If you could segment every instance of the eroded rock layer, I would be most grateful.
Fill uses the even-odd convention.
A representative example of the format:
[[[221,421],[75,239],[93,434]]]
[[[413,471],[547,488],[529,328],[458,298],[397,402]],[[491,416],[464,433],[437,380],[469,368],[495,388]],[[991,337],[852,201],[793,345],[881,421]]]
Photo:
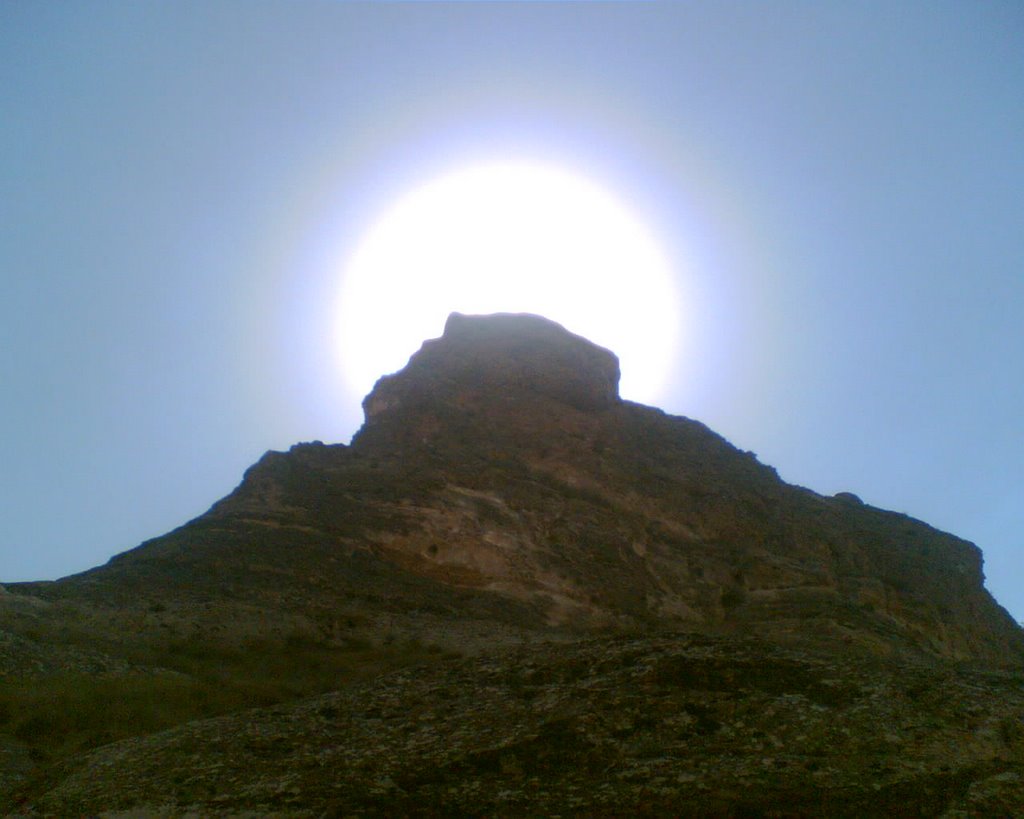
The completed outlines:
[[[770,636],[854,645],[881,653],[900,647],[952,658],[1019,659],[1022,655],[1021,631],[983,588],[981,552],[974,545],[908,517],[862,504],[848,496],[826,497],[783,483],[775,472],[697,422],[617,398],[618,365],[612,354],[535,316],[451,316],[444,337],[426,343],[401,373],[382,378],[365,402],[367,422],[350,446],[299,445],[287,453],[267,453],[230,497],[182,530],[124,556],[96,576],[183,561],[214,564],[227,548],[261,544],[282,567],[282,583],[306,582],[287,566],[296,550],[321,552],[327,575],[362,571],[352,553],[445,588],[469,590],[538,611],[549,625],[582,630],[605,627],[690,628],[738,626]],[[226,570],[237,573],[238,560],[227,560]]]

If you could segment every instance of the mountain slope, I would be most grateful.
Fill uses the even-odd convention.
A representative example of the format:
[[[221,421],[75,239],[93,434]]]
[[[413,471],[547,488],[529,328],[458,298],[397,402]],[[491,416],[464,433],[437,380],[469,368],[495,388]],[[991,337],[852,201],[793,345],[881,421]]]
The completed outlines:
[[[839,816],[1010,816],[1024,804],[1021,728],[1024,705],[1021,674],[975,672],[814,657],[750,640],[678,636],[667,638],[609,638],[523,647],[512,652],[391,674],[379,680],[287,706],[194,723],[167,732],[101,748],[42,784],[39,810],[90,815],[101,810],[133,810],[133,816],[180,812],[306,816],[364,815]]]
[[[797,712],[822,705],[807,691],[850,676],[857,664],[880,668],[877,687],[896,690],[901,673],[922,676],[944,693],[894,714],[877,695],[855,697],[833,714],[860,745],[871,724],[899,718],[926,733],[913,757],[916,774],[898,765],[886,781],[899,799],[932,776],[941,798],[920,807],[961,804],[980,781],[1021,771],[1020,684],[1012,671],[948,685],[953,662],[1022,668],[1024,634],[983,588],[981,553],[974,545],[910,518],[864,505],[852,494],[829,497],[783,483],[774,471],[697,422],[619,399],[616,357],[540,317],[451,315],[442,338],[426,342],[402,372],[382,378],[365,401],[366,423],[349,446],[314,443],[269,453],[247,471],[239,487],[197,519],[87,572],[52,583],[13,584],[0,599],[0,690],[0,732],[7,732],[10,762],[0,772],[16,785],[19,803],[56,811],[167,804],[261,810],[313,805],[306,789],[290,802],[255,796],[256,780],[232,786],[211,773],[206,796],[140,770],[193,765],[169,749],[186,740],[203,759],[223,752],[209,733],[271,723],[284,711],[254,712],[207,725],[188,721],[277,704],[305,726],[320,706],[305,698],[340,688],[345,714],[357,715],[363,691],[383,691],[412,665],[418,678],[472,707],[471,679],[491,662],[513,678],[527,654],[540,679],[571,677],[551,697],[580,701],[582,726],[610,707],[567,670],[624,651],[623,634],[649,669],[668,651],[689,688],[717,692],[714,709],[747,709],[755,701],[782,714],[788,695],[803,697]],[[767,803],[839,810],[845,792],[869,803],[869,770],[846,765],[826,803],[792,802],[797,791],[819,781],[806,735],[793,734],[801,772],[762,793]],[[725,813],[737,785],[708,777],[713,757],[728,769],[753,765],[748,738],[714,750],[692,785],[650,802],[654,812],[704,804]],[[341,790],[316,809],[346,798],[409,810],[423,797],[442,810],[517,812],[527,802],[445,801],[436,790],[401,787],[386,799],[353,774],[338,774]],[[505,729],[496,710],[483,705],[470,755],[543,738],[552,714],[523,711],[524,725]],[[679,686],[654,672],[628,702],[638,714],[649,706],[670,724],[697,713],[662,686]],[[623,810],[650,790],[659,766],[632,761],[630,785],[592,810]],[[630,735],[675,771],[680,763],[664,730],[635,729]],[[616,732],[610,728],[571,752],[549,737],[555,756],[592,753],[611,766]],[[531,808],[546,812],[570,797],[564,766],[534,773],[554,795]],[[453,758],[440,782],[460,793],[480,772]],[[114,695],[126,701],[122,722],[101,725],[97,702]],[[952,761],[927,748],[954,741],[976,750]],[[293,756],[267,752],[275,777],[289,779]],[[400,701],[388,730],[413,731]],[[264,752],[232,748],[245,770]],[[603,690],[627,684],[614,673],[591,681]],[[966,724],[942,712],[945,707],[975,709]],[[429,763],[422,750],[407,749],[406,767]],[[874,760],[906,750],[897,743],[872,751]],[[699,634],[715,651],[687,654]],[[123,738],[125,743],[81,757],[80,752]],[[749,698],[768,685],[771,702]],[[56,691],[43,703],[32,691]],[[227,787],[225,802],[207,801]]]
[[[195,522],[115,559],[107,566],[61,583],[69,595],[97,585],[107,597],[156,587],[228,598],[265,599],[276,608],[334,607],[360,595],[377,595],[380,605],[463,613],[532,628],[542,623],[575,630],[609,627],[681,629],[736,626],[779,638],[824,635],[881,651],[903,648],[959,659],[1017,660],[1024,647],[1019,629],[983,588],[981,552],[973,545],[908,517],[864,505],[850,494],[829,498],[783,483],[774,471],[696,422],[618,400],[615,356],[543,319],[525,316],[463,317],[455,314],[441,339],[427,343],[402,372],[382,379],[365,402],[367,422],[349,447],[310,444],[267,455],[247,473],[240,487]]]

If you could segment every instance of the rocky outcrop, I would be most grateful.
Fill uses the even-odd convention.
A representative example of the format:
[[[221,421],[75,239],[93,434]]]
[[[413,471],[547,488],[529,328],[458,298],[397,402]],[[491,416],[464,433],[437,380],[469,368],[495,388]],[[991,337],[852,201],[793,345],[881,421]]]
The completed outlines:
[[[535,315],[457,316],[399,372],[381,379],[365,402],[366,422],[349,446],[310,443],[267,454],[247,471],[239,487],[200,517],[91,571],[53,583],[11,585],[0,604],[1,734],[40,763],[36,771],[0,767],[0,781],[20,783],[0,810],[88,814],[106,809],[282,814],[527,813],[726,815],[978,815],[1024,807],[1020,672],[1024,664],[1023,632],[985,591],[979,548],[912,518],[870,506],[848,491],[829,498],[782,482],[774,470],[697,422],[619,399],[614,355]],[[118,724],[65,722],[64,714],[121,715]],[[104,711],[111,697],[139,708]],[[78,759],[78,750],[124,739]]]
[[[479,616],[522,628],[742,630],[774,640],[808,642],[876,655],[907,651],[948,658],[1018,663],[1024,655],[1022,631],[983,588],[982,555],[976,546],[914,519],[866,505],[849,492],[828,498],[782,482],[776,473],[699,423],[618,399],[618,366],[614,355],[538,316],[464,316],[453,314],[441,339],[426,342],[402,372],[381,379],[366,401],[366,422],[349,447],[305,443],[286,453],[269,453],[247,472],[241,486],[202,517],[47,594],[103,589],[108,599],[187,581],[182,593],[219,597],[227,587],[258,599],[266,591],[275,607],[283,593],[302,617],[310,604],[330,610],[355,596],[391,600],[398,609],[440,608],[446,617]]]
[[[470,316],[454,313],[448,317],[442,338],[426,342],[401,373],[381,378],[363,404],[368,421],[396,408],[443,397],[457,403],[474,394],[534,394],[548,397],[580,410],[600,410],[618,402],[619,364],[615,355],[566,330],[555,322],[530,314],[500,314],[488,316]]]
[[[869,507],[850,492],[830,498],[782,482],[773,470],[698,423],[618,399],[615,356],[539,317],[514,315],[469,317],[452,315],[442,338],[427,342],[402,372],[381,379],[366,401],[366,423],[349,447],[306,446],[268,456],[249,472],[238,491],[212,510],[210,521],[272,520],[357,544],[385,562],[428,581],[519,602],[554,626],[584,631],[596,628],[729,628],[760,633],[771,639],[809,641],[875,653],[909,650],[948,658],[1017,661],[1024,655],[1022,632],[984,590],[981,553],[974,545],[906,516]]]

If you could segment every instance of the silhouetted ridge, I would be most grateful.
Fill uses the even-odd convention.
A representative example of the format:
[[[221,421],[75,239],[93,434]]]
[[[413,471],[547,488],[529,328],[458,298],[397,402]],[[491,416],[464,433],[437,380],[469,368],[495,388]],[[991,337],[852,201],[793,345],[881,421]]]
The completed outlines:
[[[454,399],[467,391],[505,397],[531,393],[548,397],[582,410],[594,410],[606,408],[618,402],[619,364],[615,355],[546,318],[529,314],[500,314],[474,317],[452,312],[447,320],[442,337],[425,342],[401,372],[381,378],[364,402],[367,420],[407,403],[409,399],[437,398]]]

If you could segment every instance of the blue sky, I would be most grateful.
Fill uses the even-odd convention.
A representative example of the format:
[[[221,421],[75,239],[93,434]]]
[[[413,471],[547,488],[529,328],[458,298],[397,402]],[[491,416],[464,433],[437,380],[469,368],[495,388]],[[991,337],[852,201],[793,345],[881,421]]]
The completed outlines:
[[[353,246],[387,204],[424,180],[471,160],[522,156],[560,163],[618,193],[677,260],[693,338],[661,407],[698,419],[778,469],[784,479],[827,494],[846,490],[976,542],[985,552],[989,588],[1017,619],[1024,619],[1024,170],[1024,12],[1018,3],[353,4],[322,2],[0,4],[0,419],[6,432],[0,444],[0,581],[52,578],[87,568],[187,521],[231,490],[262,452],[304,440],[347,441],[361,422],[359,397],[346,394],[332,354],[329,302],[341,267],[331,256]]]

